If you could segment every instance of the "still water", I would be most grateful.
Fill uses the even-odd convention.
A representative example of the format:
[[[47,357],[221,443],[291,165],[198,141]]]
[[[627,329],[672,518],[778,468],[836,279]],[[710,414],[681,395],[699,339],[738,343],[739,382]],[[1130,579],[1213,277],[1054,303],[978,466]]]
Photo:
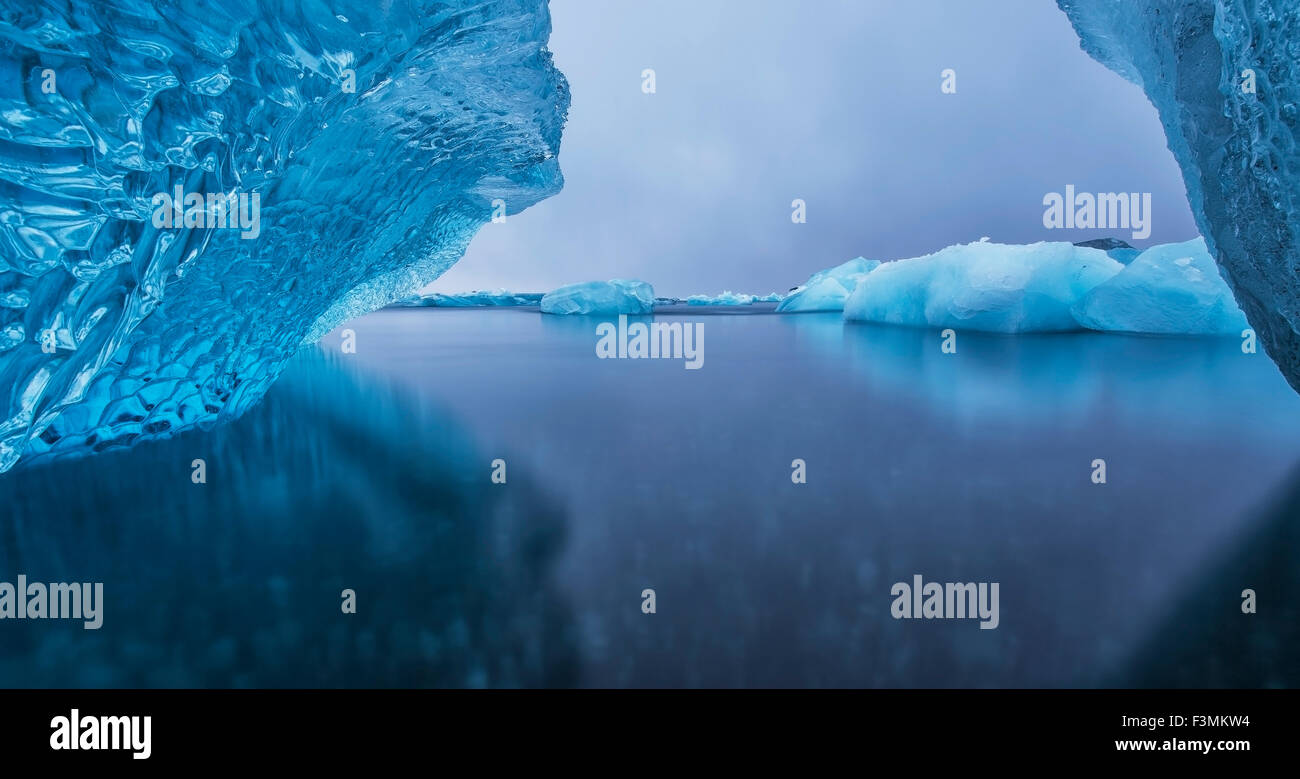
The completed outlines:
[[[90,632],[76,622],[0,622],[0,686],[939,686],[1298,685],[1296,555],[1300,553],[1300,401],[1264,354],[1243,354],[1238,341],[1082,334],[1003,337],[959,333],[956,354],[944,354],[937,332],[843,323],[838,315],[772,315],[768,306],[728,309],[677,306],[658,311],[658,321],[703,322],[703,368],[687,371],[681,360],[596,359],[597,319],[541,316],[535,308],[385,310],[351,322],[356,352],[344,354],[339,330],[300,356],[257,408],[233,424],[90,458],[32,464],[0,477],[0,580],[104,581],[104,625]],[[982,631],[975,620],[895,620],[890,587],[917,575],[931,582],[999,582],[999,626]],[[1259,614],[1240,613],[1244,588],[1258,591]],[[357,614],[340,610],[342,590],[356,592]],[[194,459],[206,463],[207,484],[191,483]],[[506,484],[490,481],[496,459],[505,460]],[[792,461],[805,462],[806,484],[792,482]],[[642,613],[645,589],[655,591],[655,614]],[[1093,482],[1098,459],[1105,461],[1106,482]]]

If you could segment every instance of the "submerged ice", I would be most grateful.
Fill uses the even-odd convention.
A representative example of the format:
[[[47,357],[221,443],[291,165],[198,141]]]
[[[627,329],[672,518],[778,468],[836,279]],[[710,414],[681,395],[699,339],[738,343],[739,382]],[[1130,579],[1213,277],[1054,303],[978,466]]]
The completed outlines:
[[[576,283],[560,287],[542,297],[540,304],[542,314],[612,316],[622,314],[649,314],[653,309],[655,298],[652,286],[644,281],[615,279],[608,281],[596,281]]]
[[[290,355],[352,315],[381,307],[428,283],[452,265],[501,201],[512,214],[561,189],[556,157],[570,97],[546,47],[550,26],[546,1],[327,0],[307,6],[288,0],[204,0],[178,5],[124,0],[113,4],[40,3],[6,15],[0,29],[0,420],[0,472],[23,456],[99,450],[240,413],[261,396]],[[247,204],[258,229],[230,230],[221,202]],[[157,195],[180,190],[185,211],[168,212]]]

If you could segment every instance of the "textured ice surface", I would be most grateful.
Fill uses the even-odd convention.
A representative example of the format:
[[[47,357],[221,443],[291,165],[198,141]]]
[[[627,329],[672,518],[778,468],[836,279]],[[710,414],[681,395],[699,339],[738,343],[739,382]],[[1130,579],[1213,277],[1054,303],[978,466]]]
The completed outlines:
[[[1261,342],[1293,387],[1300,389],[1300,211],[1300,146],[1296,128],[1300,118],[1300,2],[1287,0],[1058,0],[1090,55],[1143,88],[1160,115],[1171,151],[1181,166],[1190,204],[1209,247]]]
[[[1124,267],[1101,250],[1060,242],[1013,245],[979,242],[948,247],[931,255],[881,264],[862,279],[844,307],[845,319],[898,324],[1012,333],[1068,331],[1080,329],[1070,309],[1090,290],[1119,273]]]
[[[1183,243],[1162,245],[1150,248],[1140,254],[1122,272],[1092,289],[1075,307],[1074,313],[1080,324],[1090,329],[1125,332],[1202,335],[1238,335],[1249,326],[1207,250],[1203,239],[1199,238]]]
[[[776,310],[782,312],[842,311],[846,301],[864,277],[879,265],[879,261],[859,257],[835,267],[814,273],[805,283],[783,299]]]
[[[690,305],[709,306],[730,306],[751,305],[755,300],[755,296],[750,294],[736,293],[726,290],[715,296],[703,295],[693,295],[686,298],[685,302]]]
[[[429,282],[454,263],[500,198],[512,214],[559,190],[562,184],[556,157],[570,97],[546,47],[551,22],[545,0],[314,0],[195,0],[181,4],[130,0],[6,4],[0,11],[0,449],[0,471],[25,454],[93,451],[239,413],[263,394],[286,358],[351,315],[383,306]],[[185,193],[258,195],[261,232],[251,240],[222,227],[155,228],[152,197],[180,186]]]
[[[394,305],[404,307],[449,307],[453,308],[468,307],[519,306],[539,305],[543,293],[517,293],[503,290],[475,291],[453,294],[435,293],[398,300]]]
[[[566,285],[546,294],[541,301],[541,312],[549,314],[601,315],[634,314],[646,314],[652,311],[655,300],[652,285],[642,281],[616,279],[608,281],[594,281]]]

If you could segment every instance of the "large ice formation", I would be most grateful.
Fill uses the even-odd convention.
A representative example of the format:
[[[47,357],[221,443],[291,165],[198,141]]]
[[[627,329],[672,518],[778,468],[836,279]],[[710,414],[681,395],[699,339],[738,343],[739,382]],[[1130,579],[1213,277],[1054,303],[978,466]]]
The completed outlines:
[[[48,0],[0,11],[0,461],[3,471],[23,456],[99,450],[237,414],[261,396],[290,355],[352,315],[384,306],[433,280],[458,259],[472,236],[501,207],[516,213],[562,187],[557,157],[569,92],[546,47],[551,25],[546,0],[319,0],[198,0],[178,2]],[[230,230],[225,205],[258,219]],[[182,202],[169,209],[166,198],[180,192]]]
[[[621,314],[649,314],[653,309],[655,298],[652,286],[644,281],[615,279],[608,281],[592,281],[566,285],[546,294],[542,299],[540,305],[542,313],[555,314],[610,316]]]
[[[792,292],[781,301],[776,309],[781,312],[842,311],[848,298],[867,274],[880,265],[879,261],[859,257],[834,267],[814,273],[803,285]]]
[[[1300,231],[1300,65],[1295,52],[1300,35],[1300,2],[1285,0],[1057,0],[1080,37],[1084,51],[1142,88],[1158,111],[1171,150],[1182,169],[1189,201],[1210,251],[1263,345],[1293,386],[1300,390]]]
[[[1092,289],[1074,307],[1075,317],[1082,326],[1095,330],[1148,333],[1203,335],[1239,335],[1249,326],[1207,250],[1203,239],[1198,238],[1184,243],[1161,245],[1143,251],[1120,273]]]
[[[1059,242],[1018,245],[978,242],[951,246],[930,255],[880,264],[863,278],[844,306],[845,319],[885,323],[1010,333],[1067,331],[1080,329],[1070,309],[1088,292],[1120,272],[1125,267],[1101,250]]]

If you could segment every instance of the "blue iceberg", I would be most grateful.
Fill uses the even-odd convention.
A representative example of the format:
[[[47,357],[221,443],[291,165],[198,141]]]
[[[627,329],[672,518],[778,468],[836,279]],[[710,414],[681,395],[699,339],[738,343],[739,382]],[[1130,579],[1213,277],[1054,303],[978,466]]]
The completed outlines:
[[[1300,4],[1292,0],[1254,0],[1247,2],[1196,0],[1133,0],[1102,2],[1095,0],[1058,0],[1089,55],[1141,87],[1159,113],[1170,148],[1181,168],[1190,203],[1208,247],[1263,346],[1295,389],[1300,390],[1300,200],[1300,78],[1296,68],[1295,42],[1300,39]]]
[[[842,311],[848,298],[855,290],[863,278],[882,263],[859,257],[835,267],[814,273],[805,283],[780,301],[776,311],[789,312]]]
[[[1201,335],[1240,335],[1249,325],[1209,254],[1204,239],[1198,238],[1184,243],[1161,245],[1143,251],[1120,273],[1090,290],[1074,308],[1075,317],[1082,326],[1094,330],[1143,333]]]
[[[622,314],[647,314],[652,312],[655,301],[654,291],[651,285],[643,281],[615,279],[608,281],[594,281],[566,285],[546,294],[541,300],[541,312],[546,314],[612,316]]]
[[[449,2],[336,0],[304,6],[294,0],[163,3],[122,0],[116,3],[39,3],[6,14],[0,34],[0,295],[0,472],[23,457],[96,451],[238,415],[261,397],[291,355],[353,315],[385,306],[432,281],[459,259],[474,233],[500,209],[514,214],[562,188],[557,156],[569,102],[568,86],[546,50],[551,21],[545,0],[453,0]]]
[[[1101,250],[1059,242],[1016,245],[980,242],[951,246],[930,255],[880,264],[860,281],[844,307],[845,319],[925,327],[964,329],[1006,333],[1071,331],[1081,329],[1071,310],[1091,290],[1119,273],[1125,267]]]

